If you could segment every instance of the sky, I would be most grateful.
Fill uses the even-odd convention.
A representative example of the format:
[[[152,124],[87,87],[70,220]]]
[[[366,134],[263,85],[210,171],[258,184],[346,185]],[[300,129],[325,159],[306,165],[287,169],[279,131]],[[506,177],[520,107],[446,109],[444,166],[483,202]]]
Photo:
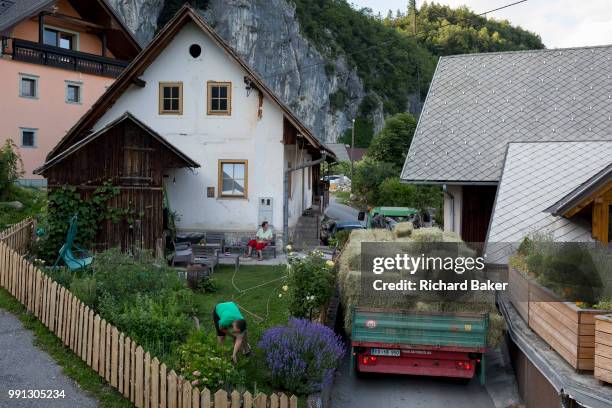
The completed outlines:
[[[529,0],[523,3],[489,14],[490,17],[509,20],[513,25],[517,25],[539,34],[547,48],[563,48],[568,47],[612,44],[612,0]],[[465,5],[475,12],[479,13],[511,3],[517,0],[435,0],[435,2],[455,7]],[[347,0],[358,8],[363,7],[368,7],[373,9],[375,13],[380,12],[385,16],[390,8],[393,12],[398,9],[405,11],[409,0]],[[417,0],[417,8],[423,1]]]

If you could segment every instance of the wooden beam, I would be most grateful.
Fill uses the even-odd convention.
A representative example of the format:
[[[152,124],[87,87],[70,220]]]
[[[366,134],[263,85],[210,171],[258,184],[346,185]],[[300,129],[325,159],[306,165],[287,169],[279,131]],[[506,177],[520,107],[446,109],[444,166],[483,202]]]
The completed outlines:
[[[107,55],[107,38],[106,31],[103,31],[101,35],[102,49],[102,56],[106,57]]]
[[[133,78],[132,79],[132,83],[137,86],[141,88],[144,88],[146,85],[146,81],[145,81],[140,78],[135,77]]]
[[[40,13],[39,16],[38,20],[39,22],[39,44],[43,44],[44,42],[44,13]]]
[[[48,16],[62,20],[73,24],[90,28],[98,30],[105,30],[113,28],[110,26],[106,26],[91,22],[78,18],[63,14],[59,13],[49,13]]]

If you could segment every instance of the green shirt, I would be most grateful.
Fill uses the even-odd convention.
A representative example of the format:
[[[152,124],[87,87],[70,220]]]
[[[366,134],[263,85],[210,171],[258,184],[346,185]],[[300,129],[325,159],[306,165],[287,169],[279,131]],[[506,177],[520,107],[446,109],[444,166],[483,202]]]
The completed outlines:
[[[269,228],[265,231],[264,232],[263,228],[259,228],[256,234],[257,239],[260,240],[271,240],[273,235],[272,229],[270,228]]]
[[[219,326],[225,328],[230,328],[234,320],[243,320],[244,318],[240,312],[238,306],[233,302],[226,302],[217,304],[216,308],[216,312],[220,319],[219,322]]]

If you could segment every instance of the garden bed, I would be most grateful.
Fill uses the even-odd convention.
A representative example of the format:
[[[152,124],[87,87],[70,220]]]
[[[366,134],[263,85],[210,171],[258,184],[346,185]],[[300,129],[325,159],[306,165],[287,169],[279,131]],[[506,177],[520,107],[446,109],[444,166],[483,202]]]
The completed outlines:
[[[595,319],[595,346],[594,375],[598,380],[612,384],[612,315],[596,316]]]
[[[594,369],[595,347],[595,316],[610,313],[609,311],[579,308],[575,303],[559,301],[558,296],[521,272],[510,267],[509,276],[510,299],[516,310],[532,330],[544,340],[576,370],[585,370],[590,371]]]

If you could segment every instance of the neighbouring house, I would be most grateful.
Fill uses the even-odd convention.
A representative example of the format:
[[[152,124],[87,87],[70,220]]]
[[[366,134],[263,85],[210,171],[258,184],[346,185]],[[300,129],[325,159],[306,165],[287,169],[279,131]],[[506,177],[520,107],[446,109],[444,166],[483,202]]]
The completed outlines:
[[[578,242],[598,241],[608,243],[610,237],[612,202],[612,141],[560,142],[513,142],[508,144],[507,153],[486,241],[485,254],[489,264],[506,264],[509,256],[517,250],[517,245],[528,235],[543,234],[557,241]]]
[[[612,85],[611,75],[612,46],[481,54],[441,57],[401,175],[407,183],[442,185],[444,192],[444,229],[456,233],[482,251],[492,276],[499,272],[504,273],[509,256],[526,236],[533,233],[545,234],[559,241],[598,241],[608,245],[612,232]],[[506,320],[509,338],[508,349],[516,376],[519,392],[527,407],[585,406],[610,407],[610,392],[591,376],[576,372],[531,329],[532,324],[542,324],[529,314],[527,323],[519,316],[503,291],[499,291],[496,300]],[[565,316],[567,333],[574,331],[572,317]],[[572,342],[564,338],[559,340],[564,344]],[[548,313],[555,309],[542,308]]]
[[[194,9],[187,4],[157,35],[119,78],[51,151],[45,164],[37,172],[45,176],[51,189],[66,184],[95,184],[107,176],[93,168],[121,161],[121,149],[135,149],[138,165],[130,166],[125,163],[112,173],[114,183],[120,185],[127,181],[143,188],[162,188],[157,171],[163,170],[163,187],[170,212],[177,213],[176,226],[183,232],[213,232],[251,234],[262,221],[270,221],[277,235],[277,244],[286,240],[305,210],[324,202],[320,178],[320,163],[336,158],[264,83],[229,45],[222,40]],[[110,138],[128,124],[142,140],[156,140],[159,146],[173,150],[180,166],[157,166],[158,148],[149,152],[140,144],[133,146]],[[143,204],[142,211],[161,211],[161,202]],[[97,147],[98,160],[80,160]],[[70,176],[70,170],[89,174],[85,177]],[[90,138],[88,153],[79,153]],[[184,152],[190,159],[177,153]]]
[[[0,143],[11,138],[19,148],[24,165],[23,184],[44,185],[44,179],[32,173],[34,169],[44,163],[45,157],[74,124],[83,115],[137,54],[142,48],[105,0],[2,0],[0,4],[0,36],[2,40],[0,55],[0,75],[3,91],[0,107],[0,120],[3,132],[0,136]]]
[[[442,185],[445,192],[444,207],[444,228],[448,231],[455,231],[467,242],[484,243],[491,225],[493,238],[497,239],[497,229],[503,231],[508,220],[500,219],[493,224],[491,219],[495,201],[509,197],[498,188],[506,165],[523,165],[528,174],[530,166],[537,167],[538,163],[522,163],[526,158],[512,157],[509,164],[506,152],[526,153],[534,147],[529,145],[507,146],[512,142],[612,141],[612,83],[610,78],[612,67],[612,46],[590,47],[463,55],[443,57],[439,61],[401,176],[404,181],[410,183]],[[563,185],[562,190],[568,192],[581,174],[587,179],[590,175],[581,173],[579,168],[592,164],[598,152],[593,151],[565,163],[576,169],[576,179]],[[527,196],[536,197],[540,193],[533,182],[537,175],[533,174],[531,179],[527,174],[520,187]],[[534,225],[521,218],[511,229],[511,239],[516,239]],[[551,194],[551,201],[532,208],[541,213],[561,195]],[[605,158],[593,172],[599,171],[607,164]],[[509,233],[503,232],[498,238],[510,239]],[[540,152],[541,159],[546,159],[546,153]]]

